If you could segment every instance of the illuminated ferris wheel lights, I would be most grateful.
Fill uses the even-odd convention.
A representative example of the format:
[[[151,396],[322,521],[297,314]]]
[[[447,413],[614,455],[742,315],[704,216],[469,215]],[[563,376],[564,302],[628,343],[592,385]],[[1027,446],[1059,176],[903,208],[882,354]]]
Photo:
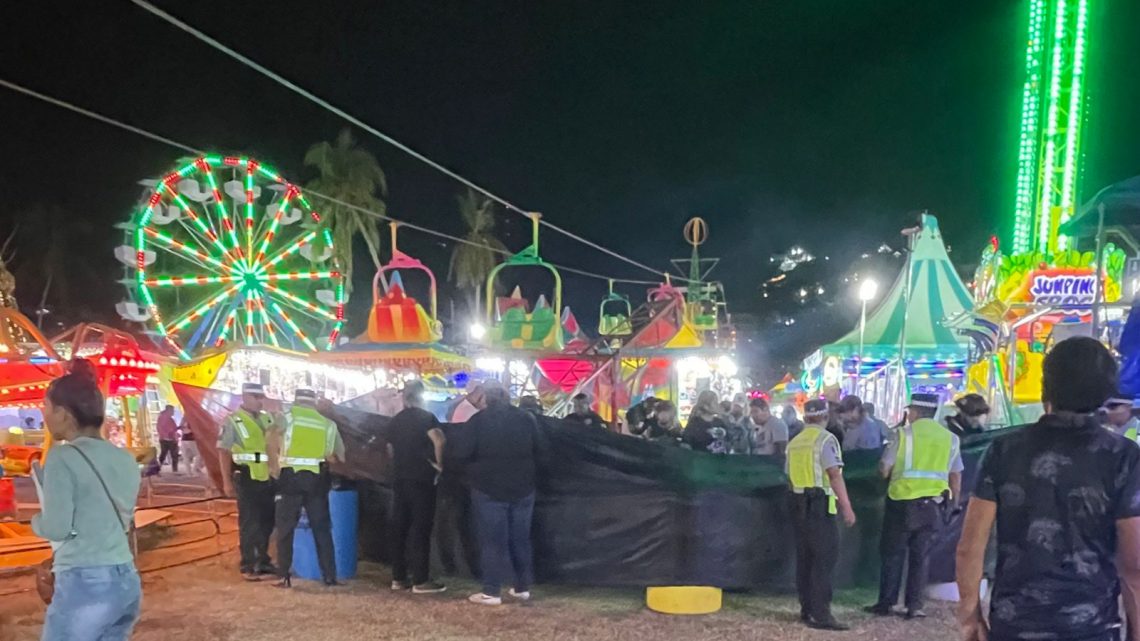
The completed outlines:
[[[299,189],[256,161],[236,156],[203,156],[158,181],[129,237],[135,239],[135,294],[148,311],[159,334],[184,360],[195,346],[222,346],[232,340],[251,345],[261,343],[278,346],[317,348],[305,327],[321,328],[331,347],[344,326],[344,276],[334,267],[330,231],[293,226],[307,212],[316,220],[320,220]],[[205,303],[200,297],[188,312],[177,314],[184,300],[195,298],[193,290],[206,290]],[[330,246],[317,253],[306,249],[322,231]],[[299,269],[302,256],[311,263],[327,263],[325,268]],[[147,245],[160,250],[164,260],[158,263],[147,257],[155,253]],[[287,315],[283,305],[303,313],[296,321]],[[184,273],[154,273],[154,269],[177,270]],[[159,231],[155,226],[170,226]]]

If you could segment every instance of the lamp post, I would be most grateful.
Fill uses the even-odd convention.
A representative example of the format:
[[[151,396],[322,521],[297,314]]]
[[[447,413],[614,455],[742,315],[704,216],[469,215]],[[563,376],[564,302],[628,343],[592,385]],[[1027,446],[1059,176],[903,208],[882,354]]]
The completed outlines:
[[[856,364],[856,392],[862,394],[862,370],[863,354],[865,346],[865,337],[867,304],[877,296],[878,290],[878,283],[873,279],[868,278],[862,281],[859,286],[858,295],[861,305],[861,313],[859,329],[859,347]]]

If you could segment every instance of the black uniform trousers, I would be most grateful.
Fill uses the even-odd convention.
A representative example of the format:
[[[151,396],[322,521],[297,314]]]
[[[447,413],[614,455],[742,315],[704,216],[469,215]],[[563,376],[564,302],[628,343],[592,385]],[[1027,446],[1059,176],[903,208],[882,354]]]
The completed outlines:
[[[293,557],[294,534],[303,508],[307,516],[313,535],[322,579],[326,582],[335,582],[337,578],[335,562],[335,551],[331,528],[331,520],[329,504],[329,492],[331,488],[331,477],[323,464],[320,473],[304,470],[299,472],[291,468],[282,468],[277,489],[276,521],[278,565],[279,576],[290,576]]]
[[[796,584],[802,613],[818,623],[833,619],[830,608],[833,594],[833,572],[838,559],[838,526],[835,515],[829,514],[829,498],[821,489],[809,490],[802,494],[790,493],[790,505],[796,538]]]
[[[436,485],[430,481],[396,479],[393,488],[393,507],[391,540],[394,547],[392,551],[392,568],[394,581],[407,582],[410,576],[413,586],[429,581],[431,539],[436,509]]]
[[[880,545],[881,569],[879,599],[877,605],[891,608],[897,604],[902,586],[904,568],[907,574],[905,601],[905,607],[909,610],[920,610],[924,603],[924,592],[928,581],[929,553],[940,517],[940,506],[930,498],[904,501],[895,501],[888,498],[886,502]]]
[[[239,465],[234,472],[234,485],[236,489],[239,527],[240,569],[244,573],[256,572],[261,573],[270,571],[273,567],[269,552],[269,543],[274,525],[275,499],[275,488],[272,480],[260,481],[251,479],[248,467]]]

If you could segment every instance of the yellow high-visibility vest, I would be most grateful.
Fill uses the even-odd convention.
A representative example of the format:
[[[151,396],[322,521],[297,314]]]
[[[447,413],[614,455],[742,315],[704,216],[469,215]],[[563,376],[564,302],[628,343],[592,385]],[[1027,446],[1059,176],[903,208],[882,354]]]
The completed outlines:
[[[899,501],[938,497],[949,489],[949,472],[953,447],[953,435],[934,419],[921,419],[899,429],[899,443],[888,489],[888,498]]]
[[[829,495],[833,493],[830,482],[822,465],[822,450],[828,438],[834,439],[834,436],[819,426],[809,424],[788,444],[787,451],[788,475],[793,491],[802,492],[807,489],[821,489]]]
[[[291,468],[297,471],[319,472],[319,466],[333,450],[337,433],[336,424],[323,416],[314,408],[295,404],[285,418],[284,441],[282,450],[281,469]]]
[[[239,437],[231,449],[235,463],[248,468],[251,479],[259,481],[265,481],[269,479],[268,457],[266,451],[265,427],[262,422],[271,423],[272,419],[267,415],[263,414],[256,418],[244,409],[240,408],[228,417]]]

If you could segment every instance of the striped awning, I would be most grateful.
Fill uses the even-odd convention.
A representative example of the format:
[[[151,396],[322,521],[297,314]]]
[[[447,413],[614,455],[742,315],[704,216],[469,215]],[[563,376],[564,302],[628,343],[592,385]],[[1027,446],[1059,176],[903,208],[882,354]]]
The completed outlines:
[[[863,358],[889,359],[897,357],[905,319],[907,358],[960,359],[966,355],[968,340],[946,324],[946,320],[972,308],[970,293],[950,262],[935,217],[924,214],[921,229],[915,240],[912,259],[909,312],[906,308],[906,268],[901,272],[887,294],[867,317],[863,345]],[[858,325],[837,341],[822,348],[823,354],[844,357],[856,356],[860,343],[860,331]]]

